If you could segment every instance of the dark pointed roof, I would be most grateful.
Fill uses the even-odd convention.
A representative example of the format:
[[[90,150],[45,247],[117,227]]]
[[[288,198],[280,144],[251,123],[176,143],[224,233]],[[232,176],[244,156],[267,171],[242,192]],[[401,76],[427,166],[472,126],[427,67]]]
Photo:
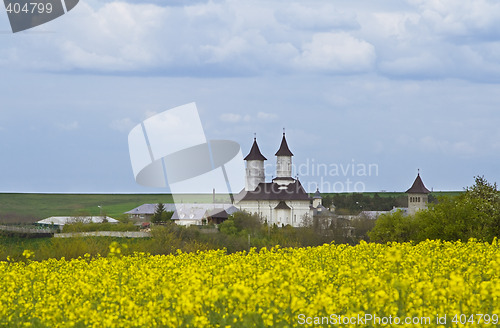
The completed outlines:
[[[256,138],[254,138],[254,141],[251,149],[249,153],[244,159],[245,160],[267,160],[261,153],[256,141]]]
[[[274,209],[281,209],[288,210],[292,209],[284,202],[286,201],[281,200],[278,204]]]
[[[237,202],[242,201],[269,200],[304,200],[309,201],[309,197],[298,180],[295,180],[295,182],[291,183],[284,189],[280,189],[280,185],[274,182],[268,183],[260,183],[254,191],[246,191],[243,189],[235,198]]]
[[[318,187],[313,197],[313,199],[322,199],[321,192],[320,194],[319,189]]]
[[[410,189],[407,190],[406,193],[425,194],[431,193],[430,192],[424,185],[421,179],[419,173]]]
[[[276,153],[275,156],[293,156],[293,154],[290,150],[287,144],[285,136],[285,133],[283,133],[283,136],[281,144],[279,149]]]

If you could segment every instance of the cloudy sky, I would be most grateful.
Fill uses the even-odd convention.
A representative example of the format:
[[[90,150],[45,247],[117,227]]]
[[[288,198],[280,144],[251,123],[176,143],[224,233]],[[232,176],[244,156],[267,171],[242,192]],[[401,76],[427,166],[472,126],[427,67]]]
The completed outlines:
[[[180,105],[196,102],[207,138],[234,140],[240,144],[244,155],[249,151],[255,132],[263,154],[273,163],[284,127],[299,177],[311,192],[316,181],[333,191],[404,191],[410,187],[419,169],[426,187],[436,190],[460,190],[472,184],[474,175],[484,175],[487,180],[500,182],[500,3],[494,0],[409,0],[367,1],[294,0],[134,1],[81,1],[73,10],[58,19],[27,31],[12,34],[5,10],[0,12],[0,192],[160,192],[165,190],[142,187],[135,182],[129,157],[127,135],[133,127],[152,115]],[[273,167],[266,172],[271,179]]]

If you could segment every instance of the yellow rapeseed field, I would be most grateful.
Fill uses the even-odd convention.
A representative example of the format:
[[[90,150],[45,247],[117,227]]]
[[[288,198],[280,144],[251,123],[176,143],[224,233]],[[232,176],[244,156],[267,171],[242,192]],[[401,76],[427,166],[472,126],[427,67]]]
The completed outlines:
[[[415,245],[394,243],[385,245],[365,243],[354,246],[332,244],[308,248],[283,248],[227,254],[223,250],[160,256],[137,254],[130,256],[120,256],[120,244],[111,244],[111,255],[107,257],[34,261],[37,255],[26,250],[24,262],[0,262],[0,325],[13,327],[270,327],[340,326],[351,327],[498,327],[500,311],[500,248],[496,240],[492,243],[483,243],[472,240],[466,243],[429,241]]]

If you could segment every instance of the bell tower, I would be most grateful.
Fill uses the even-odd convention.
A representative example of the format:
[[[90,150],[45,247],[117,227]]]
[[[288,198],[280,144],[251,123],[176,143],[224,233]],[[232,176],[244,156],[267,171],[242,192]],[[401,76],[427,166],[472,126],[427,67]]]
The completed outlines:
[[[292,158],[293,154],[288,147],[284,130],[283,132],[283,136],[281,144],[279,149],[274,156],[277,156],[277,178],[292,178]]]
[[[419,169],[417,176],[411,188],[406,191],[408,195],[408,214],[411,215],[415,214],[419,210],[427,209],[428,195],[430,192],[425,186],[419,174]]]
[[[246,178],[245,191],[253,191],[257,188],[259,184],[265,182],[265,176],[264,161],[267,160],[262,154],[260,150],[256,141],[256,137],[254,135],[254,141],[250,151],[248,155],[244,159],[246,162]]]

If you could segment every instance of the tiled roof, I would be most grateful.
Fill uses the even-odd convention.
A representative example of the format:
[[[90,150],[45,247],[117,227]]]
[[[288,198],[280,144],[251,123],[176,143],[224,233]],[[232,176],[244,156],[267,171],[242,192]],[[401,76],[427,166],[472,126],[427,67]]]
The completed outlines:
[[[424,186],[424,185],[421,179],[419,173],[410,189],[407,190],[406,193],[423,194],[427,194],[431,192]]]
[[[290,207],[284,202],[286,201],[281,200],[278,204],[274,209],[279,209],[290,210]]]
[[[244,159],[245,160],[267,160],[261,153],[256,141],[256,138],[254,138],[254,140],[253,144],[249,153]]]
[[[266,200],[309,200],[309,197],[298,180],[294,180],[296,181],[288,185],[286,189],[279,189],[280,185],[276,183],[260,183],[254,191],[248,191],[242,190],[235,198],[239,201]]]
[[[287,144],[286,138],[285,137],[285,133],[283,133],[283,136],[281,144],[279,149],[276,153],[275,156],[293,156],[293,154],[290,150]]]

